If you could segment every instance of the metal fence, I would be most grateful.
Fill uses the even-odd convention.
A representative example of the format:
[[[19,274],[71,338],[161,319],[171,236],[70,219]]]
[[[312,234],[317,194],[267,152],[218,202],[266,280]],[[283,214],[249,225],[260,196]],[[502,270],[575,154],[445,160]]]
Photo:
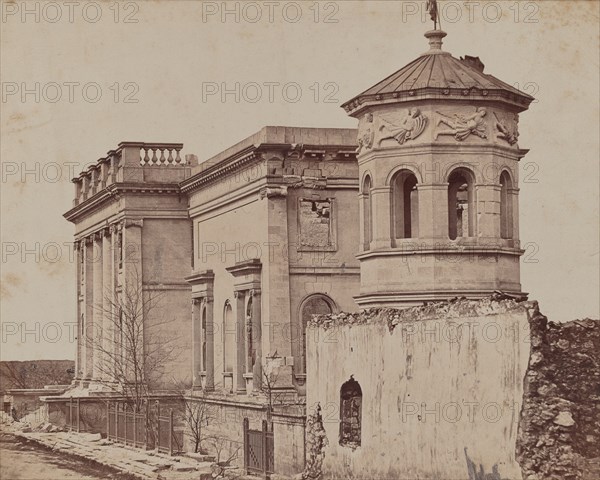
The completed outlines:
[[[149,428],[150,422],[148,408],[143,413],[135,412],[133,408],[127,406],[127,404],[118,402],[111,403],[109,402],[107,406],[107,437],[112,440],[136,447],[153,449],[153,435]]]
[[[274,473],[274,437],[272,429],[268,429],[268,421],[262,420],[262,430],[251,430],[249,427],[249,421],[246,417],[243,422],[244,436],[244,464],[245,470],[249,473],[264,474],[265,476]]]
[[[126,402],[115,402],[107,401],[105,412],[105,420],[107,439],[135,447],[151,450],[155,449],[172,455],[183,452],[183,446],[184,430],[182,426],[178,426],[174,420],[174,413],[172,408],[167,410],[161,409],[160,403],[156,401],[153,408],[146,402],[140,412],[136,411],[132,405]],[[70,431],[98,433],[89,427],[86,422],[82,420],[82,401],[78,398],[70,398],[67,416],[67,425]]]

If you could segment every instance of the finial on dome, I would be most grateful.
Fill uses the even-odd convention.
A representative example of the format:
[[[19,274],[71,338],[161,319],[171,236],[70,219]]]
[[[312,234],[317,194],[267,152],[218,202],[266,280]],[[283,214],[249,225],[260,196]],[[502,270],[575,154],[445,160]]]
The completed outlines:
[[[425,33],[424,35],[429,41],[430,48],[430,52],[433,51],[442,51],[442,39],[448,34],[441,30],[437,30],[432,30]]]

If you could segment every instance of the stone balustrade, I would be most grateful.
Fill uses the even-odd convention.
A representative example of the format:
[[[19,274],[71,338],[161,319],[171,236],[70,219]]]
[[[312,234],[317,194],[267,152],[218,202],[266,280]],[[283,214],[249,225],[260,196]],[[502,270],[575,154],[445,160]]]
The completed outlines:
[[[148,165],[153,166],[173,166],[182,165],[182,161],[180,154],[183,144],[150,143],[149,143],[140,145],[140,165],[144,166]]]
[[[116,150],[109,150],[106,156],[98,159],[96,163],[91,165],[72,180],[76,188],[73,206],[77,206],[114,183],[125,182],[155,182],[163,179],[164,183],[176,183],[184,179],[187,175],[183,173],[170,174],[144,173],[145,168],[167,167],[178,170],[185,166],[189,170],[190,165],[187,159],[181,159],[180,152],[183,147],[183,143],[155,143],[133,142],[121,142]]]

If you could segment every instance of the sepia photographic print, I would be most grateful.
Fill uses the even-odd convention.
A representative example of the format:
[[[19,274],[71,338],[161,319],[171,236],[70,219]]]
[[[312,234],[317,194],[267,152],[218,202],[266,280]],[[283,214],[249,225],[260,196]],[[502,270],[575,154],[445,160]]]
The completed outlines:
[[[1,182],[0,480],[600,480],[599,40],[599,0],[284,0],[262,1],[142,0],[0,0]]]

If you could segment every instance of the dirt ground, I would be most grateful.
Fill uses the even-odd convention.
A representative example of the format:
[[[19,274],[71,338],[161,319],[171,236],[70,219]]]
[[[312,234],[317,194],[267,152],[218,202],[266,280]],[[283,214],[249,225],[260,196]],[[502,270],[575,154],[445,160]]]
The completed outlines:
[[[95,480],[99,479],[114,480],[133,480],[133,477],[121,473],[107,467],[95,464],[67,455],[56,453],[51,450],[35,444],[21,440],[8,433],[0,433],[0,480]]]

